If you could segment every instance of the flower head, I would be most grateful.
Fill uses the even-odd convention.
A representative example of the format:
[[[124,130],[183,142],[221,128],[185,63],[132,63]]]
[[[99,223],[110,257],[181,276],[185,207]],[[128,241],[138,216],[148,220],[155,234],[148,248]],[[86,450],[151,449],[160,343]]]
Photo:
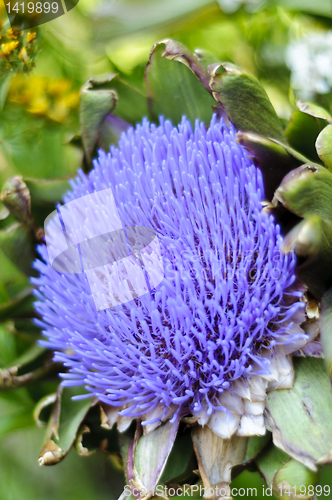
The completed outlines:
[[[185,117],[177,128],[162,118],[159,127],[146,120],[122,135],[118,147],[112,146],[109,155],[101,151],[89,176],[82,173],[72,183],[72,189],[63,200],[67,202],[111,187],[123,226],[148,226],[155,230],[159,241],[165,274],[161,283],[144,295],[109,309],[97,311],[85,274],[60,274],[49,265],[46,246],[39,247],[42,259],[34,263],[41,276],[33,281],[38,286],[36,307],[42,318],[41,324],[47,338],[46,345],[55,350],[55,360],[62,361],[69,371],[63,375],[65,385],[83,384],[103,402],[114,408],[114,418],[140,418],[146,426],[191,413],[222,437],[228,437],[236,430],[239,434],[264,433],[263,411],[267,387],[291,386],[293,373],[289,353],[303,345],[305,337],[299,325],[304,319],[302,292],[295,288],[295,254],[283,255],[280,251],[282,235],[272,216],[261,211],[264,194],[262,175],[235,141],[235,129],[213,118],[209,128],[197,122],[194,131]],[[119,287],[119,276],[110,271],[103,277],[111,293],[116,294]]]

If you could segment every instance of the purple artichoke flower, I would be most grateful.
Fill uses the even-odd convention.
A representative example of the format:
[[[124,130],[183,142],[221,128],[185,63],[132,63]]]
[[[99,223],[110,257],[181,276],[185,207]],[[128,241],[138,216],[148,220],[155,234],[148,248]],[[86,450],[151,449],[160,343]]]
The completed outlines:
[[[117,422],[119,430],[124,430],[134,418],[139,418],[149,431],[167,419],[175,420],[187,414],[195,415],[201,425],[207,424],[219,436],[227,438],[236,432],[240,435],[265,434],[263,414],[267,389],[292,387],[294,374],[290,354],[305,344],[307,338],[299,325],[305,320],[303,290],[295,279],[295,253],[285,255],[279,250],[283,240],[273,216],[263,212],[264,189],[262,175],[235,140],[235,129],[213,118],[208,129],[197,121],[194,131],[185,117],[177,128],[161,118],[159,127],[146,120],[122,134],[118,147],[112,146],[108,155],[101,150],[92,170],[87,176],[81,172],[71,183],[72,189],[64,198],[65,203],[110,188],[123,226],[147,226],[155,231],[159,242],[165,276],[160,284],[143,295],[110,308],[97,311],[86,274],[59,273],[50,265],[46,246],[39,246],[41,258],[34,265],[41,275],[32,281],[36,286],[36,308],[42,319],[38,322],[47,338],[43,345],[55,350],[54,360],[63,362],[68,371],[62,375],[64,385],[85,385],[108,409],[109,423]],[[106,265],[99,282],[115,297],[121,285],[121,276]],[[92,207],[98,215],[102,207]]]

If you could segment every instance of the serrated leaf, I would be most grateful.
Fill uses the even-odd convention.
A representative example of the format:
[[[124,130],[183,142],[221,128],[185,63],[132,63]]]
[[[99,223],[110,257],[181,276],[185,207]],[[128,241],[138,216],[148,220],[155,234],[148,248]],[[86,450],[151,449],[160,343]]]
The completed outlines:
[[[290,172],[283,180],[275,194],[276,199],[282,203],[286,208],[301,217],[308,217],[312,215],[317,215],[321,218],[332,228],[332,175],[326,168],[310,164],[306,164]]]
[[[316,147],[318,155],[330,172],[332,172],[332,125],[329,125],[323,129],[318,136],[316,142]]]
[[[266,413],[267,425],[273,434],[273,442],[278,447],[310,469],[316,471],[318,462],[322,464],[332,459],[328,456],[332,449],[332,404],[330,379],[325,370],[323,360],[309,357],[305,358],[293,358],[295,373],[295,379],[293,388],[272,391],[268,394],[266,402]]]
[[[315,215],[302,221],[293,228],[285,237],[282,246],[283,251],[287,253],[293,248],[296,254],[301,258],[296,270],[297,275],[308,286],[311,293],[319,300],[322,295],[332,284],[332,270],[331,266],[332,252],[332,229],[319,216]]]
[[[227,63],[215,64],[209,67],[211,78],[210,85],[214,98],[222,107],[226,112],[231,121],[239,131],[243,132],[250,131],[269,138],[273,138],[281,141],[285,141],[285,136],[279,119],[264,89],[257,79],[249,72],[233,64]]]
[[[67,455],[74,443],[81,424],[92,404],[91,398],[73,400],[71,397],[84,393],[82,387],[68,387],[62,388],[60,385],[57,395],[53,410],[45,433],[44,444],[39,456],[39,465],[54,465],[62,460]]]
[[[184,114],[194,125],[196,118],[208,124],[212,116],[212,107],[216,103],[202,82],[206,82],[208,75],[206,70],[196,57],[186,48],[180,44],[171,40],[167,40],[163,42],[158,42],[153,46],[146,69],[146,83],[148,95],[150,112],[153,119],[157,120],[160,114],[171,120],[174,125],[180,123]],[[201,80],[195,75],[200,75]]]
[[[99,136],[101,127],[107,115],[113,111],[117,102],[117,96],[114,90],[99,88],[111,81],[114,75],[109,75],[108,77],[96,79],[89,79],[82,89],[80,96],[80,119],[82,134],[82,139],[85,152],[88,161],[90,161],[92,152]]]
[[[298,110],[294,110],[293,113],[285,131],[285,134],[291,147],[300,152],[312,162],[320,162],[315,146],[315,142],[319,134],[326,124],[323,120],[316,118]]]

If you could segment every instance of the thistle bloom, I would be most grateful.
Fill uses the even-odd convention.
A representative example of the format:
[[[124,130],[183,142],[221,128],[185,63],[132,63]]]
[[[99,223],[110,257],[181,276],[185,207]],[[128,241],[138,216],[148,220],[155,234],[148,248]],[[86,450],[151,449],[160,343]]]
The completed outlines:
[[[175,420],[187,414],[195,415],[201,425],[208,424],[217,435],[227,438],[235,432],[239,435],[265,434],[263,414],[267,390],[293,386],[293,370],[290,353],[307,343],[300,325],[305,319],[303,293],[295,281],[295,254],[284,255],[280,251],[282,237],[273,217],[261,210],[264,193],[262,175],[235,140],[235,129],[213,118],[209,128],[197,122],[194,131],[185,117],[177,128],[161,118],[159,127],[145,120],[122,135],[118,147],[112,146],[108,155],[101,151],[89,176],[82,173],[71,183],[72,189],[64,198],[64,203],[111,187],[123,226],[146,226],[154,229],[159,241],[165,276],[158,286],[142,296],[108,309],[96,311],[86,274],[60,274],[49,264],[46,246],[39,246],[41,258],[34,265],[41,275],[34,281],[38,300],[36,307],[42,319],[39,323],[48,339],[43,344],[55,350],[54,360],[63,362],[68,371],[62,375],[64,385],[84,385],[102,402],[108,405],[110,423],[117,421],[120,431],[137,417],[150,430],[166,419]],[[111,293],[116,294],[119,287],[119,276],[109,271],[103,277]]]

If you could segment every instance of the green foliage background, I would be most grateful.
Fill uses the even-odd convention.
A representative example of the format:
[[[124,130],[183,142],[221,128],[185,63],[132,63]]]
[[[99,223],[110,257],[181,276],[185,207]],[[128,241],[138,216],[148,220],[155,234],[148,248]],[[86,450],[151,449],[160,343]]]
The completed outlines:
[[[221,10],[222,2],[202,0],[80,0],[79,5],[67,14],[37,29],[35,66],[31,73],[17,76],[0,68],[0,186],[13,174],[35,179],[55,179],[72,176],[82,164],[82,151],[76,146],[75,137],[79,132],[78,105],[78,91],[89,77],[119,72],[123,80],[130,79],[141,90],[144,69],[151,47],[155,41],[173,37],[192,50],[199,48],[211,53],[211,60],[230,61],[247,69],[258,77],[264,86],[280,118],[287,120],[295,106],[296,99],[290,87],[290,71],[285,64],[285,51],[289,42],[299,38],[310,30],[316,30],[324,34],[332,27],[332,9],[330,0],[296,0],[268,1],[253,13],[245,4],[230,15]],[[56,390],[55,382],[41,383],[14,391],[0,392],[0,500],[7,500],[61,500],[113,499],[120,495],[123,485],[123,474],[115,459],[99,453],[86,458],[80,457],[73,451],[55,468],[38,468],[37,461],[43,430],[37,428],[32,415],[35,404],[46,393]],[[20,297],[29,287],[28,275],[33,271],[16,265],[0,250],[0,368],[11,366],[28,346],[33,344],[39,333],[23,313],[14,324],[1,306]],[[258,498],[262,498],[263,481],[257,473],[244,472],[235,479],[233,487],[257,487]],[[314,101],[332,111],[331,93],[315,95]],[[0,229],[6,229],[13,220],[0,204]],[[134,123],[137,110],[123,100],[122,113]],[[324,467],[320,483],[332,485],[332,467]],[[310,152],[302,151],[310,157]]]

